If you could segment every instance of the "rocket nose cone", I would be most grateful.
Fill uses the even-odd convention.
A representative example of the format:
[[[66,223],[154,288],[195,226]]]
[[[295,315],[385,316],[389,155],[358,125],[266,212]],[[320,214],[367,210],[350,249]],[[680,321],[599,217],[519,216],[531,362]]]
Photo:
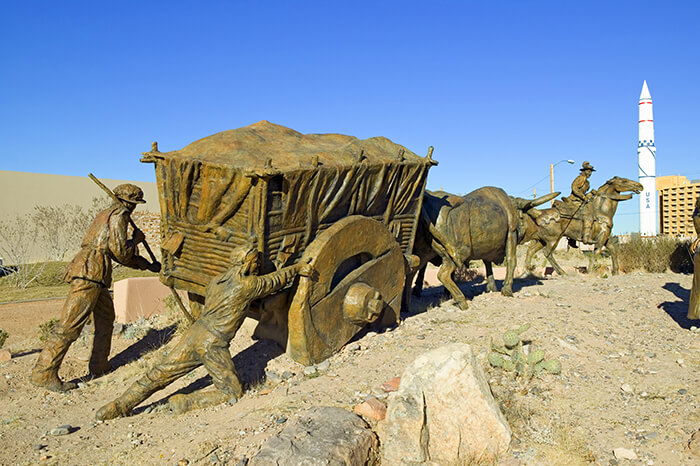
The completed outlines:
[[[651,100],[651,98],[650,94],[646,80],[645,79],[643,85],[642,90],[640,96],[640,100]]]

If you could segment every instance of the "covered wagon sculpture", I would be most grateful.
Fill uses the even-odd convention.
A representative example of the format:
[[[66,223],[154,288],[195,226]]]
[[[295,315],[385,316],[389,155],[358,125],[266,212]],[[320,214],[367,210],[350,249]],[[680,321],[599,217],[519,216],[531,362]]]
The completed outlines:
[[[291,286],[252,304],[247,315],[259,321],[255,335],[278,341],[295,361],[309,366],[330,357],[367,324],[390,325],[399,320],[407,267],[417,264],[411,254],[429,168],[437,163],[430,156],[421,157],[381,136],[363,140],[339,134],[305,134],[264,121],[242,128],[221,132],[199,140],[178,151],[160,153],[155,145],[140,161],[155,164],[161,214],[162,282],[169,287],[187,291],[195,318],[210,280],[228,269],[232,250],[254,239],[258,249],[261,275],[298,262],[309,262],[317,272],[316,277],[298,277]]]

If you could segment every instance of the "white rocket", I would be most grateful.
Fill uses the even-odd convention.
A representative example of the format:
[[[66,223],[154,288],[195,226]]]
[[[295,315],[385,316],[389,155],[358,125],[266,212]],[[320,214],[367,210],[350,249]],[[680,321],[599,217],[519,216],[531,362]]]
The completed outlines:
[[[639,132],[638,149],[639,181],[643,186],[643,190],[640,194],[640,233],[644,236],[657,236],[657,202],[655,172],[655,157],[656,153],[654,137],[653,110],[653,103],[645,80],[644,82],[639,101]]]

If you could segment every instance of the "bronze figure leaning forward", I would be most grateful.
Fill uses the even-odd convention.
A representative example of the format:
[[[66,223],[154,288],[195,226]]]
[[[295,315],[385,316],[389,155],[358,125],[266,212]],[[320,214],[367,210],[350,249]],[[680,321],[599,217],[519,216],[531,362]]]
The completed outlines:
[[[200,366],[204,366],[210,375],[217,390],[213,391],[200,391],[187,395],[175,395],[169,401],[174,412],[184,412],[192,408],[201,408],[241,397],[243,390],[229,352],[229,345],[244,320],[246,311],[253,300],[270,295],[289,285],[297,275],[309,276],[312,272],[311,265],[298,263],[258,277],[259,253],[253,244],[235,248],[231,254],[232,264],[228,270],[212,280],[206,291],[205,305],[200,316],[186,331],[174,348],[158,363],[118,398],[102,407],[96,414],[97,420],[105,420],[128,415],[132,409],[151,395]]]
[[[108,360],[115,317],[113,302],[109,292],[112,280],[112,260],[133,268],[158,272],[161,264],[157,262],[152,263],[139,255],[137,245],[145,240],[144,233],[135,228],[132,239],[127,239],[130,216],[137,204],[144,203],[142,190],[133,184],[121,184],[114,189],[115,202],[97,215],[88,230],[81,245],[81,249],[65,270],[63,278],[71,287],[63,307],[60,320],[53,333],[48,339],[32,372],[31,381],[36,386],[60,392],[75,388],[77,384],[60,381],[58,373],[61,363],[70,346],[78,337],[92,314],[94,325],[94,337],[89,369],[91,375],[98,376],[112,370]]]

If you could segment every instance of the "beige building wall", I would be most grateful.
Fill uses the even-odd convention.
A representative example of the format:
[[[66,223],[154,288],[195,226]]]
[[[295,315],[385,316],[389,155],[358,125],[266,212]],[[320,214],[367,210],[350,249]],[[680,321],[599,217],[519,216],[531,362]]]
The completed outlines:
[[[656,178],[656,188],[659,192],[662,190],[667,188],[681,186],[690,184],[690,182],[685,176],[677,175],[671,175],[667,176],[660,176]]]
[[[685,177],[680,177],[684,179],[686,183],[673,186],[668,186],[659,190],[660,233],[667,236],[684,237],[690,237],[695,235],[692,216],[695,206],[696,200],[700,195],[700,183],[689,183]]]
[[[37,205],[52,206],[60,206],[66,204],[77,205],[87,209],[91,207],[93,198],[107,195],[88,177],[43,174],[0,170],[0,220],[5,220],[32,212]],[[137,206],[137,211],[148,211],[160,214],[156,183],[152,182],[141,182],[107,179],[100,179],[104,184],[111,189],[122,183],[133,183],[142,188],[147,203]]]

